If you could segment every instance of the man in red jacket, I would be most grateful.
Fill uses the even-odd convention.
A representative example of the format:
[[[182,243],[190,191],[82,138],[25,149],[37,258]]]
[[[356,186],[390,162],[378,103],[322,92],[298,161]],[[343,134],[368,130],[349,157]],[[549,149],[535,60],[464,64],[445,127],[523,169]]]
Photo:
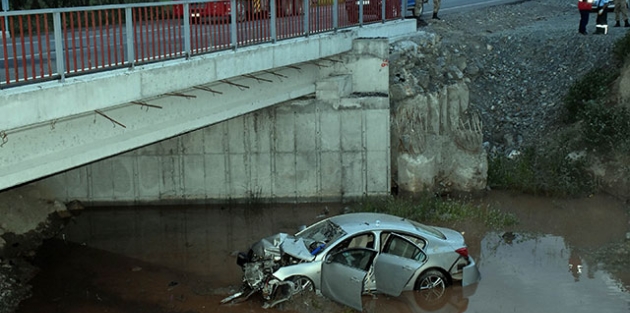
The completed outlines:
[[[579,26],[579,33],[585,35],[587,34],[586,27],[588,23],[589,19],[589,15],[592,8],[592,4],[587,1],[589,0],[579,0],[578,3],[578,8],[581,16]]]

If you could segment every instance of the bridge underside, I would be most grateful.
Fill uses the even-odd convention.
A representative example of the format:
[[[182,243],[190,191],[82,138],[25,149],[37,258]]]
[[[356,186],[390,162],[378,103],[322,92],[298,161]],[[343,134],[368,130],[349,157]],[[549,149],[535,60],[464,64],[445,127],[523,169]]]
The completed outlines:
[[[200,60],[183,60],[183,65],[171,64],[155,64],[129,72],[106,73],[102,77],[72,78],[61,84],[22,87],[2,93],[0,108],[14,112],[10,118],[0,118],[3,125],[8,125],[13,128],[1,129],[0,190],[48,176],[214,124],[286,101],[314,93],[317,83],[337,75],[351,75],[351,93],[387,92],[388,70],[383,68],[388,54],[388,45],[382,46],[375,51],[373,46],[362,44],[353,46],[353,40],[360,36],[373,37],[380,32],[392,36],[408,33],[412,24],[408,21],[375,28],[373,34],[366,33],[367,29],[309,39],[307,44],[286,44],[285,50],[278,52],[277,48],[256,47],[248,50],[237,51],[235,55],[220,55],[213,58],[204,57]],[[327,98],[325,88],[318,91],[323,98]]]

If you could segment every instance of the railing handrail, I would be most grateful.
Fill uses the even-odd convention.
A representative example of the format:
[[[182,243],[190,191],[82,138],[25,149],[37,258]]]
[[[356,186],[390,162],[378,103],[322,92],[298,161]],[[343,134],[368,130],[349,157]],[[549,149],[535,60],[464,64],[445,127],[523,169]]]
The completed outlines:
[[[261,0],[257,1],[225,0],[182,0],[180,1],[155,2],[0,12],[0,88],[55,79],[62,81],[67,77],[123,67],[133,67],[138,64],[162,61],[218,51],[268,43],[291,38],[306,37],[313,34],[336,31],[340,28],[362,26],[367,22],[383,22],[387,20],[402,18],[402,0],[380,0],[376,1],[334,0],[314,5],[311,0]],[[226,5],[201,5],[220,2]]]
[[[57,12],[78,12],[99,10],[116,9],[147,7],[155,7],[173,5],[193,4],[215,2],[224,2],[230,0],[183,0],[179,1],[149,2],[126,4],[114,4],[91,6],[81,6],[62,8],[55,8],[28,10],[20,10],[0,11],[0,16],[13,16],[39,14],[51,14]]]

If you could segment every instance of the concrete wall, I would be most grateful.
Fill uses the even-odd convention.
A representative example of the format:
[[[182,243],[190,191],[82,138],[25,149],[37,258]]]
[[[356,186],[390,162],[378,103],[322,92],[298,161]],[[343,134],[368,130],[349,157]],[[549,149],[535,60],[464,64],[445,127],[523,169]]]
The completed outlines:
[[[352,51],[339,57],[340,61],[331,65],[329,77],[316,83],[315,94],[269,107],[116,156],[52,176],[39,182],[63,200],[79,200],[93,203],[112,202],[224,201],[229,199],[256,200],[269,197],[277,201],[335,201],[367,195],[388,194],[390,189],[389,97],[388,92],[388,41],[384,39],[355,40]]]

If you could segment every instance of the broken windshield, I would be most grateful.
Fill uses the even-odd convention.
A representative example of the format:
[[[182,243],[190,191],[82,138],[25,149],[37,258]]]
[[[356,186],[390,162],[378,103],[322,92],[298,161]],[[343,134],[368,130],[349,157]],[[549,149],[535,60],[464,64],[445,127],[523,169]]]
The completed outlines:
[[[346,234],[339,226],[329,220],[325,220],[311,226],[296,234],[296,238],[302,238],[305,242],[305,244],[311,251],[317,247],[321,245],[327,245],[337,240]]]

